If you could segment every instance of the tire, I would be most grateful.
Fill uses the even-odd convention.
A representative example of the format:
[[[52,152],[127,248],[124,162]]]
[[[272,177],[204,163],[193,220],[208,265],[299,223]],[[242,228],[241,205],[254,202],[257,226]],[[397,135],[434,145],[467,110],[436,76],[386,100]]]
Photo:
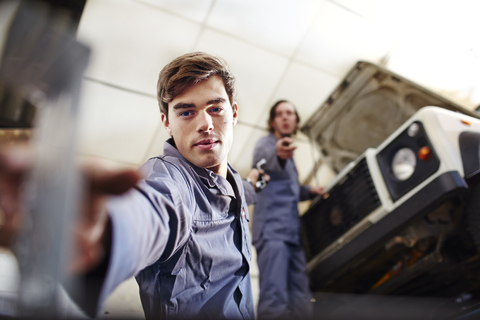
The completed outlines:
[[[473,241],[476,246],[478,252],[480,252],[480,184],[476,184],[471,191],[465,210],[468,224],[470,233],[472,237]]]

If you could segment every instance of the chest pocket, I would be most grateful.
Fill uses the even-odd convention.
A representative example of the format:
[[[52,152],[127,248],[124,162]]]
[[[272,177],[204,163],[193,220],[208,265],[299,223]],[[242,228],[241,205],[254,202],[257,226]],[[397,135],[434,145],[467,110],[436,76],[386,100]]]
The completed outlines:
[[[202,197],[196,200],[196,207],[192,217],[194,222],[210,222],[222,220],[228,217],[232,200],[229,196],[219,194],[215,194],[215,190],[210,190],[204,186],[204,193],[205,197]]]
[[[229,212],[229,205],[226,204],[221,206],[209,206],[209,204],[205,204],[205,208],[201,208],[200,204],[196,209],[194,213],[192,218],[194,223],[197,222],[211,222],[220,221],[228,218]]]

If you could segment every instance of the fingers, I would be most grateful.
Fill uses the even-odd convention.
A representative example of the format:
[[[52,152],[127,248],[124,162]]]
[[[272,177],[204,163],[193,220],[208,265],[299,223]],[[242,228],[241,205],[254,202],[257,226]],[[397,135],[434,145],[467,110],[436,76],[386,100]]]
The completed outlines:
[[[77,241],[75,244],[75,248],[76,254],[67,261],[67,269],[69,273],[78,274],[93,269],[101,260],[104,257],[105,253],[102,245],[92,245],[88,238],[76,230],[75,234]]]
[[[6,212],[0,209],[0,247],[4,247],[9,248],[13,244],[15,237],[19,231],[21,227],[21,215],[16,214],[12,214],[12,212]]]
[[[30,169],[33,165],[34,153],[33,148],[26,144],[22,144],[18,145],[9,147],[3,146],[0,149],[0,174],[7,175],[23,174]]]
[[[100,261],[104,258],[107,253],[105,249],[106,245],[110,240],[106,239],[112,235],[107,229],[108,223],[107,213],[105,212],[99,216],[102,218],[93,223],[84,219],[78,223],[74,225],[73,234],[73,250],[72,254],[67,261],[67,270],[72,273],[75,274],[88,271],[97,266]]]
[[[310,191],[311,194],[322,195],[324,194],[324,188],[322,187],[312,187],[311,186]]]
[[[109,218],[106,209],[106,204],[108,196],[121,194],[134,187],[140,178],[139,172],[129,169],[112,169],[99,162],[84,164],[83,171],[87,184],[87,188],[83,205],[78,222],[74,226],[74,245],[75,249],[68,266],[69,271],[75,273],[88,271],[97,265],[103,259],[105,252],[105,245],[111,235],[108,231],[108,224]]]
[[[294,150],[298,147],[294,146],[286,146],[281,145],[277,146],[277,156],[284,160],[292,158],[294,154]]]
[[[279,138],[281,145],[285,146],[289,146],[293,141],[294,140],[290,137],[284,137],[280,139]]]
[[[278,157],[285,160],[293,157],[293,153],[296,148],[295,146],[290,146],[290,144],[294,141],[289,137],[285,137],[280,139],[279,139],[276,144],[276,148],[277,154]]]
[[[269,182],[271,178],[268,174],[264,173],[262,169],[261,175],[262,174],[266,182]]]
[[[0,151],[0,246],[7,247],[11,246],[20,229],[23,216],[20,203],[21,190],[23,178],[25,174],[33,165],[33,150],[26,145],[19,145],[12,147],[1,146]]]
[[[107,195],[118,195],[127,191],[135,185],[140,178],[140,176],[137,171],[127,169],[112,171],[100,166],[94,166],[92,165],[85,168],[85,175],[90,184],[92,193]]]
[[[83,170],[87,187],[84,196],[85,197],[80,215],[79,229],[81,229],[83,234],[89,238],[92,243],[98,241],[99,235],[103,229],[107,220],[106,205],[108,196],[121,194],[132,188],[138,181],[140,177],[136,171],[129,169],[114,170],[108,169],[103,165],[99,163],[90,163],[84,166]]]
[[[259,178],[261,173],[262,172],[255,168],[251,169],[247,176],[247,178],[251,180],[254,184]]]
[[[254,183],[256,183],[260,178],[262,175],[266,182],[270,181],[270,176],[267,174],[266,174],[264,170],[259,170],[254,168],[248,173],[247,178],[249,179]]]

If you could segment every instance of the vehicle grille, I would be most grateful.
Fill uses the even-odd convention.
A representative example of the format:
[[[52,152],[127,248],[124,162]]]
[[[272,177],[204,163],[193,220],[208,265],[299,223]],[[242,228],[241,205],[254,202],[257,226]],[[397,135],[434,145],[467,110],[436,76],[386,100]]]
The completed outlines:
[[[303,237],[305,242],[305,246],[308,262],[366,217],[381,204],[366,163],[365,157],[334,187],[329,192],[328,197],[324,197],[319,201],[313,204],[301,218]]]

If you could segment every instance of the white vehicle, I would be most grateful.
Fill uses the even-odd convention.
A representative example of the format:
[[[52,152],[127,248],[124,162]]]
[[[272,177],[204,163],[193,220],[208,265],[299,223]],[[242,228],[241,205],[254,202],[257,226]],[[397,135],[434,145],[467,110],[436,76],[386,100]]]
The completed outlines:
[[[480,297],[480,130],[480,121],[477,115],[410,82],[386,70],[365,62],[359,62],[319,111],[301,130],[322,146],[326,161],[340,171],[329,184],[323,197],[318,197],[301,218],[312,291],[323,292],[440,297],[456,297],[467,293],[473,297]],[[407,100],[413,93],[422,98]],[[416,106],[408,102],[420,101]]]

